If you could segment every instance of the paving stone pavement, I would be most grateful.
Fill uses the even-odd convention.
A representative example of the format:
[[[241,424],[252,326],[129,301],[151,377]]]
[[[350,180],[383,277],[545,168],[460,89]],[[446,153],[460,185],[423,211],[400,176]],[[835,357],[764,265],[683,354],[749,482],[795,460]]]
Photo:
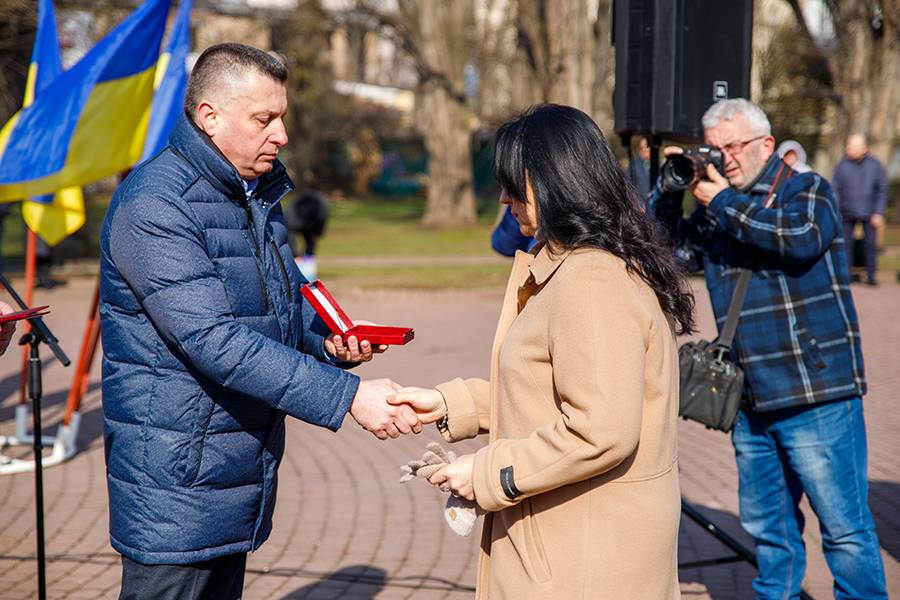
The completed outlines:
[[[349,419],[337,435],[296,421],[289,422],[287,449],[282,468],[274,531],[267,543],[249,558],[244,597],[249,600],[314,598],[459,599],[472,597],[477,553],[477,536],[458,538],[441,522],[442,495],[419,481],[400,485],[398,465],[420,454],[426,442],[439,439],[435,432],[379,443]],[[45,470],[48,595],[51,599],[116,598],[121,564],[108,542],[98,360],[83,407],[78,454],[67,463]],[[417,339],[407,347],[395,348],[357,371],[366,378],[388,376],[403,384],[431,385],[457,375],[487,376],[489,352],[502,291],[461,293],[361,292],[338,290],[341,302],[353,317],[416,327]],[[869,443],[871,495],[892,594],[900,594],[900,391],[900,285],[889,283],[877,288],[853,288],[860,314],[870,392],[865,404]],[[726,436],[683,421],[680,426],[681,479],[684,497],[730,534],[749,544],[737,521],[736,477],[732,447]],[[33,473],[0,477],[0,598],[12,600],[36,598]],[[35,303],[50,303],[54,312],[46,318],[74,362],[94,280],[74,277],[66,287],[38,293]],[[680,571],[684,598],[724,600],[752,598],[753,568],[739,562]],[[62,416],[71,374],[45,352],[44,419],[47,434],[53,433]],[[809,510],[806,540],[810,556],[805,587],[816,598],[831,598],[831,580],[821,552],[817,523]],[[18,383],[18,350],[0,360],[0,434],[12,434]],[[681,561],[696,561],[728,554],[713,537],[683,518],[679,547]],[[705,336],[713,330],[707,296],[698,282],[699,315]],[[28,456],[30,448],[6,449],[6,455]],[[480,446],[482,439],[458,445],[463,452]]]

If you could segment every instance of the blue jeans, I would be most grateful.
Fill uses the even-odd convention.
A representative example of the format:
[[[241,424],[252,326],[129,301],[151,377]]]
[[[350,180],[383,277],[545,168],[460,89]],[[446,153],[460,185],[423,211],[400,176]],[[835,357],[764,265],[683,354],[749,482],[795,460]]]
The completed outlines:
[[[741,410],[732,435],[739,477],[740,518],[743,528],[755,539],[759,573],[753,585],[759,599],[790,599],[799,597],[806,564],[805,548],[802,537],[804,519],[798,505],[804,492],[819,520],[824,553],[834,579],[834,599],[887,599],[884,570],[873,518],[867,502],[866,439],[861,398],[855,397],[847,400],[760,413]]]

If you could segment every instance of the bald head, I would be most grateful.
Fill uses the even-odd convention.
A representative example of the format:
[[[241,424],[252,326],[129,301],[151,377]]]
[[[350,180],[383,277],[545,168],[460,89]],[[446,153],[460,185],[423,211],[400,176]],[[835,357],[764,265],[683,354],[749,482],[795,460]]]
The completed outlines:
[[[185,97],[185,111],[196,120],[198,105],[204,101],[213,101],[221,104],[230,100],[236,95],[246,93],[249,80],[255,74],[284,85],[287,81],[288,73],[284,63],[271,54],[253,47],[236,43],[224,43],[212,46],[203,52],[198,59],[191,73]]]
[[[850,135],[847,139],[845,150],[848,158],[852,160],[861,160],[868,152],[866,137],[859,133]]]

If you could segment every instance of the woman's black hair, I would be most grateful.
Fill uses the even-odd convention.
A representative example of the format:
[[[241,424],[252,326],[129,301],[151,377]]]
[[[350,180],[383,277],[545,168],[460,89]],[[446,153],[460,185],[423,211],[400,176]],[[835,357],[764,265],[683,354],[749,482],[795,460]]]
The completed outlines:
[[[694,331],[694,297],[685,284],[683,269],[677,263],[671,246],[657,223],[645,213],[640,195],[624,175],[599,127],[588,115],[575,108],[552,104],[543,104],[531,108],[518,118],[501,126],[497,133],[494,158],[494,175],[508,196],[523,203],[526,198],[526,178],[530,182],[537,205],[539,234],[558,250],[588,247],[603,249],[623,260],[629,272],[636,273],[654,290],[663,311],[673,319],[679,335]]]

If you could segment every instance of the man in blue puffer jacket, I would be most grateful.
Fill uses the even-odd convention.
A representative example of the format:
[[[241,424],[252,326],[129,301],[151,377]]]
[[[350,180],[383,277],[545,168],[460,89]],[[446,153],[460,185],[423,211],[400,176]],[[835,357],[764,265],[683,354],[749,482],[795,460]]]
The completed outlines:
[[[422,429],[411,410],[389,406],[384,400],[397,386],[388,380],[364,381],[340,368],[372,357],[371,344],[328,335],[310,306],[303,302],[298,288],[305,281],[293,262],[279,201],[293,186],[275,155],[287,141],[283,120],[287,107],[285,65],[263,51],[237,44],[223,44],[207,49],[196,62],[187,90],[186,113],[174,129],[166,148],[124,180],[110,205],[101,235],[101,313],[103,337],[103,405],[112,546],[123,555],[122,598],[240,598],[247,552],[257,549],[270,534],[277,483],[276,472],[284,450],[285,414],[336,431],[348,412],[364,427],[382,439]]]

